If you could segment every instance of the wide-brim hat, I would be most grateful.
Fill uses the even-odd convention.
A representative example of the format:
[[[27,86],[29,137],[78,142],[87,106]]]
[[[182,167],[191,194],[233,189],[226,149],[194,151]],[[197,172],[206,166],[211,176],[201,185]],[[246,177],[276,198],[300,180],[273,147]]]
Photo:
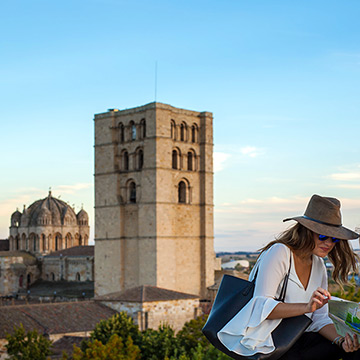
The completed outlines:
[[[283,221],[294,220],[314,232],[318,234],[345,240],[354,239],[358,238],[359,234],[349,229],[342,226],[341,212],[340,211],[341,204],[338,199],[329,197],[324,197],[317,195],[313,195],[310,200],[303,216],[298,216],[284,219]]]

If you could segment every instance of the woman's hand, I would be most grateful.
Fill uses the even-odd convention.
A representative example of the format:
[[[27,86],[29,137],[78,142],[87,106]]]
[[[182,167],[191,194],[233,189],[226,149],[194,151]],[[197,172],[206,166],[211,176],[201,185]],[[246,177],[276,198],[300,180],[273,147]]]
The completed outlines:
[[[313,293],[309,302],[307,303],[306,308],[306,313],[311,313],[321,308],[326,304],[327,304],[329,299],[331,298],[331,294],[326,290],[322,288],[318,287]]]
[[[355,333],[352,338],[348,333],[347,333],[341,346],[345,352],[352,352],[357,351],[360,347],[360,346],[357,335]]]

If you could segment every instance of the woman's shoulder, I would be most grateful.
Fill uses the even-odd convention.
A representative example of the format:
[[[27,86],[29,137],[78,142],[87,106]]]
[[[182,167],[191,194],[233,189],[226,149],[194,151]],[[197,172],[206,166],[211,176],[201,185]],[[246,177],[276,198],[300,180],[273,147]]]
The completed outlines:
[[[274,243],[267,251],[267,253],[278,256],[288,256],[290,253],[290,248],[286,245],[282,243]]]
[[[261,259],[267,261],[274,261],[286,264],[288,263],[290,256],[290,248],[284,244],[280,243],[275,243],[268,249],[262,254]]]

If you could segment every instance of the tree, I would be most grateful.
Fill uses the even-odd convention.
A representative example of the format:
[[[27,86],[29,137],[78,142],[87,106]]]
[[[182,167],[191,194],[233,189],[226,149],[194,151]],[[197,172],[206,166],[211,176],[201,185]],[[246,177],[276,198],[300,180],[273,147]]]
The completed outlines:
[[[125,345],[122,338],[115,334],[109,338],[106,344],[104,344],[100,341],[96,339],[88,343],[88,348],[84,351],[74,345],[74,352],[72,356],[72,360],[136,360],[140,359],[140,349],[133,342],[130,336],[127,338]]]
[[[100,321],[95,327],[94,331],[90,335],[90,342],[96,340],[100,341],[105,346],[114,333],[123,339],[128,339],[129,335],[131,337],[133,342],[137,345],[139,345],[141,335],[137,327],[134,323],[131,317],[128,316],[126,312],[121,312],[116,314],[109,319]],[[85,351],[89,343],[89,341],[81,343],[81,349]]]
[[[178,346],[175,335],[174,330],[168,325],[160,325],[158,330],[148,329],[143,332],[142,335],[140,347],[141,351],[142,359],[151,360],[163,360],[167,357],[170,357],[178,354]]]
[[[18,328],[14,327],[14,334],[6,334],[6,339],[9,343],[5,346],[7,350],[8,355],[10,355],[10,359],[17,360],[31,360],[35,359],[40,360],[46,360],[46,357],[52,353],[50,349],[52,342],[41,335],[35,330],[25,333],[25,329],[21,323]]]
[[[195,360],[205,359],[208,360],[226,360],[231,358],[229,357],[218,350],[208,341],[201,331],[207,321],[208,315],[203,315],[189,321],[185,323],[182,329],[178,332],[177,336],[178,346],[183,349],[188,356],[190,355],[190,359]]]
[[[184,347],[187,353],[190,353],[191,349],[195,349],[199,343],[204,350],[211,345],[210,344],[201,331],[207,321],[208,315],[202,315],[185,323],[182,329],[178,332],[177,336],[180,346]]]

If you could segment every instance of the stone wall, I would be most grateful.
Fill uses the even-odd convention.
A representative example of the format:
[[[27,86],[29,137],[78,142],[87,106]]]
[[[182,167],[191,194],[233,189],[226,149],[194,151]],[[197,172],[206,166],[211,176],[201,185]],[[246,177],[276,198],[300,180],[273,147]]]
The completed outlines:
[[[200,303],[199,299],[187,299],[183,300],[158,301],[139,303],[134,302],[112,301],[100,301],[105,305],[119,312],[124,311],[130,316],[139,327],[141,331],[150,328],[155,330],[162,324],[168,324],[177,332],[182,328],[185,323],[201,315]]]
[[[23,254],[14,255],[9,252],[8,256],[0,256],[0,296],[15,295],[18,291],[22,289],[26,289],[29,285],[36,281],[40,276],[40,270],[37,264],[36,259],[32,256],[27,254]]]
[[[94,257],[90,256],[64,256],[60,257],[43,257],[42,274],[42,280],[55,281],[63,280],[70,281],[94,281]]]

